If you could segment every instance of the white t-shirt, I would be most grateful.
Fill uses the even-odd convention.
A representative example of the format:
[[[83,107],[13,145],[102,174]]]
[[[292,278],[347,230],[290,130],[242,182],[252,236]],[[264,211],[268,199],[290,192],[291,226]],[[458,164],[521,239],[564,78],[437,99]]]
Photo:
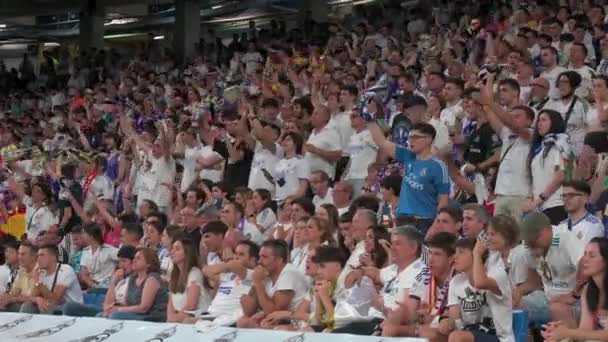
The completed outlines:
[[[202,169],[200,172],[200,179],[207,179],[215,183],[221,181],[223,176],[223,172],[222,167],[223,163],[219,162],[216,166],[221,168],[216,168]],[[202,147],[200,153],[201,153],[200,157],[202,158],[221,157],[221,155],[213,150],[213,145],[206,145]]]
[[[240,299],[243,295],[248,294],[252,286],[252,281],[251,276],[253,272],[252,270],[247,270],[246,278],[243,280],[233,273],[222,273],[220,276],[220,280],[215,298],[213,300],[208,310],[210,314],[216,317],[226,315],[240,316],[242,311]]]
[[[242,234],[244,239],[249,240],[259,245],[264,242],[264,236],[262,233],[255,224],[253,224],[247,221],[244,221],[243,224]]]
[[[380,293],[383,298],[384,306],[389,309],[393,310],[397,308],[399,304],[404,302],[406,297],[406,290],[408,296],[416,282],[416,278],[422,273],[427,271],[426,265],[419,259],[418,259],[406,267],[403,271],[399,272],[397,265],[392,264],[380,270],[380,274],[379,277],[383,285]],[[371,307],[367,316],[382,318],[384,317],[383,313],[372,307]]]
[[[83,251],[80,264],[88,269],[90,277],[97,285],[96,287],[103,288],[109,287],[112,275],[118,261],[117,256],[117,249],[112,246],[103,244],[97,251],[93,252],[91,247],[86,247]]]
[[[338,132],[341,149],[343,152],[343,156],[347,155],[346,153],[348,145],[350,141],[351,136],[355,133],[351,125],[350,117],[351,111],[347,111],[345,112],[340,112],[332,115],[329,121],[328,126]]]
[[[348,155],[350,158],[349,163],[349,167],[346,174],[343,178],[345,180],[358,179],[366,179],[369,165],[376,161],[378,151],[378,147],[373,140],[370,131],[366,128],[360,132],[356,132],[351,136],[346,150]]]
[[[182,310],[182,309],[186,303],[186,299],[187,288],[191,285],[198,285],[200,289],[200,294],[197,307],[194,311],[200,310],[205,311],[207,310],[211,302],[212,298],[203,284],[203,275],[201,271],[198,267],[193,267],[189,272],[187,281],[186,290],[182,293],[176,293],[170,292],[170,296],[173,306],[175,310]]]
[[[527,160],[530,148],[530,144],[518,135],[516,135],[508,128],[504,127],[500,135],[503,142],[501,153],[501,162],[499,166],[495,188],[496,195],[529,196],[531,190],[527,174]]]
[[[126,300],[127,292],[129,285],[129,284],[131,277],[126,277],[118,281],[118,282],[114,287],[114,289],[115,303],[119,305],[126,305]]]
[[[444,122],[435,118],[431,118],[428,123],[434,127],[436,132],[435,140],[434,138],[433,143],[433,148],[439,151],[443,150],[450,145],[449,131],[448,126],[446,126]]]
[[[435,283],[435,282],[429,268],[425,268],[424,271],[419,273],[415,280],[414,284],[410,290],[410,297],[417,299],[422,303],[432,305],[431,294],[431,286],[435,287],[434,293],[436,294],[436,298],[434,298],[434,305],[431,309],[430,314],[434,316],[444,311],[447,306],[449,285],[450,278],[443,284]]]
[[[491,313],[492,317],[496,317],[494,324],[496,331],[496,335],[501,342],[515,342],[512,326],[512,285],[504,268],[500,267],[488,267],[487,273],[489,277],[495,280],[501,293],[499,296],[490,291],[486,291],[486,297]]]
[[[203,146],[200,144],[193,147],[186,147],[184,153],[182,178],[181,182],[180,189],[182,193],[186,192],[190,186],[196,179],[197,175],[196,168],[197,164],[197,160],[202,157],[202,150]]]
[[[465,327],[469,325],[484,323],[488,318],[492,319],[484,290],[480,290],[472,286],[466,273],[459,273],[452,278],[449,286],[447,307],[458,306],[460,310],[460,315],[462,322]]]
[[[365,247],[364,241],[359,241],[351,253],[343,269],[338,278],[337,285],[338,288],[345,288],[345,282],[346,278],[352,271],[360,266],[360,257],[366,252]]]
[[[333,206],[333,190],[332,188],[328,188],[328,189],[325,196],[321,197],[317,194],[314,195],[313,200],[312,200],[316,210],[318,210],[321,205],[326,204],[332,204]]]
[[[326,151],[336,151],[341,150],[341,144],[339,134],[332,128],[326,126],[316,133],[313,129],[310,135],[307,143]],[[322,170],[327,174],[329,178],[334,179],[336,168],[336,162],[329,162],[317,155],[306,151],[305,157],[308,163],[310,171]]]
[[[543,147],[534,157],[531,162],[532,184],[532,189],[534,198],[539,198],[539,195],[544,192],[546,188],[553,180],[552,176],[556,170],[565,170],[565,163],[557,146],[552,146],[547,155],[544,157],[546,147]],[[541,209],[543,210],[559,206],[563,206],[563,201],[561,197],[562,193],[562,187],[560,186],[542,205]]]
[[[311,174],[306,160],[300,156],[296,156],[289,159],[285,158],[280,159],[274,167],[272,171],[276,186],[276,201],[284,201],[289,196],[294,194],[298,190],[300,180],[307,180]],[[277,183],[282,179],[284,183]]]
[[[275,144],[275,151],[274,153],[264,147],[260,142],[256,142],[253,159],[249,176],[248,188],[253,189],[265,189],[274,194],[274,184],[267,179],[262,171],[263,168],[269,173],[270,173],[283,155],[283,151],[278,144]]]
[[[88,211],[94,207],[95,200],[99,198],[109,200],[113,200],[114,190],[114,186],[111,180],[105,174],[101,174],[96,176],[90,185],[84,203],[84,209]],[[84,186],[84,179],[81,185]]]
[[[575,152],[576,153],[580,152],[584,142],[584,138],[587,132],[597,121],[595,116],[596,112],[590,110],[590,106],[584,99],[578,98],[570,114],[566,127],[566,132],[570,135]],[[560,113],[565,121],[567,112],[570,107],[573,100],[566,103],[564,103],[560,100],[549,100],[544,107],[544,109],[552,109]]]
[[[245,69],[247,74],[253,74],[259,66],[263,63],[263,58],[262,56],[259,52],[255,51],[253,52],[248,52],[243,55],[241,59],[242,63],[244,63],[246,68]]]
[[[26,227],[26,233],[30,241],[35,241],[39,234],[43,231],[48,230],[49,226],[59,223],[58,222],[57,218],[46,205],[35,209],[32,205],[32,201],[30,197],[24,196],[23,202],[26,207],[25,223]]]
[[[580,97],[585,98],[588,96],[591,88],[592,78],[595,74],[595,70],[587,65],[583,65],[583,66],[579,68],[575,68],[570,65],[568,69],[576,72],[581,76],[582,80],[580,86],[575,90],[575,94]]]
[[[571,235],[573,247],[570,252],[573,256],[574,260],[580,261],[584,253],[585,248],[591,239],[595,237],[605,237],[605,228],[600,219],[588,212],[584,217],[575,222],[574,222],[569,219],[563,221],[555,228],[559,231]]]
[[[266,292],[269,297],[272,297],[276,291],[293,291],[294,295],[288,309],[293,312],[301,300],[305,298],[308,290],[308,282],[306,281],[306,277],[297,270],[290,264],[286,264],[280,274],[275,284],[273,284],[271,280],[267,278],[265,285]]]
[[[269,207],[267,207],[258,214],[256,216],[256,222],[257,224],[262,226],[264,230],[264,236],[268,238],[268,235],[271,230],[270,228],[275,224],[277,220],[274,211]]]
[[[1,265],[0,266],[0,293],[5,293],[9,282],[10,282],[11,275],[10,268],[5,264]]]
[[[577,246],[574,240],[574,236],[569,232],[559,230],[556,228],[553,229],[553,237],[551,245],[545,257],[535,257],[535,268],[537,272],[541,277],[543,284],[545,295],[550,298],[563,294],[568,294],[576,287],[576,274],[579,261],[576,257],[578,253],[575,252]]]
[[[66,264],[61,264],[57,276],[57,280],[55,286],[62,286],[66,288],[61,302],[70,302],[83,303],[83,296],[79,281],[72,267]],[[56,272],[58,271],[48,274],[44,270],[40,275],[40,283],[51,290]]]
[[[567,71],[566,67],[556,66],[552,70],[548,71],[546,70],[542,72],[540,76],[548,81],[550,89],[549,90],[549,95],[552,99],[556,99],[560,97],[558,88],[556,87],[556,83],[557,79],[561,73]]]
[[[445,108],[440,112],[440,120],[445,126],[450,127],[455,125],[457,118],[464,118],[464,111],[462,105],[462,100],[460,100],[455,104]]]
[[[172,193],[171,189],[163,184],[174,184],[176,170],[175,165],[175,161],[171,158],[153,158],[151,151],[148,155],[147,159],[150,163],[150,168],[143,171],[138,195],[138,201],[145,199],[151,200],[160,207],[168,207],[171,205],[172,197]]]

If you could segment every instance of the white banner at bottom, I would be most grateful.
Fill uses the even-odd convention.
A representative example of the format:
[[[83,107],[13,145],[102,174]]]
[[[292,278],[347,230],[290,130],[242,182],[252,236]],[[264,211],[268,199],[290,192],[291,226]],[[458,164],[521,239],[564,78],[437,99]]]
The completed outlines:
[[[324,342],[330,340],[334,342],[379,342],[383,341],[424,342],[424,339],[406,338],[384,338],[372,336],[360,336],[341,334],[304,333],[251,329],[218,328],[204,334],[199,332],[191,325],[164,323],[157,323],[138,321],[122,321],[99,318],[35,315],[16,313],[0,313],[0,341],[5,342],[21,341],[44,342],[126,342],[171,342],[186,341],[219,342]]]

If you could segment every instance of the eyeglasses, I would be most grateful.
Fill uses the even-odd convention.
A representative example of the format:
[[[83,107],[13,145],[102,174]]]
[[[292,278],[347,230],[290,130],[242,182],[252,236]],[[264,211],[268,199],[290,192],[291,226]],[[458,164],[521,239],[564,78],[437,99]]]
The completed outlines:
[[[111,326],[100,333],[95,335],[91,335],[78,340],[80,342],[99,342],[104,341],[111,337],[113,335],[122,330],[124,326],[124,322],[121,322]]]
[[[581,193],[563,193],[561,196],[562,199],[569,199],[581,196],[583,196],[583,194]]]
[[[56,326],[50,328],[38,330],[33,332],[32,332],[22,335],[16,337],[20,338],[33,338],[49,336],[53,335],[58,333],[64,329],[69,327],[75,324],[76,320],[76,318],[69,320],[62,323]]]
[[[20,318],[2,325],[0,325],[0,332],[4,332],[13,328],[23,323],[32,319],[33,315],[27,315],[25,316]]]
[[[166,339],[170,338],[171,337],[176,333],[177,325],[175,325],[171,327],[161,331],[157,335],[150,339],[144,341],[147,342],[152,342],[156,341],[158,342],[162,342]]]

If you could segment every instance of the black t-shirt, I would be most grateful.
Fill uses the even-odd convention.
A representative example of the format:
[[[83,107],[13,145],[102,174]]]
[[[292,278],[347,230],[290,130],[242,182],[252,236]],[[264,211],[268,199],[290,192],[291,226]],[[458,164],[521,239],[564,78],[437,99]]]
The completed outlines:
[[[466,147],[464,153],[464,160],[469,163],[476,165],[486,160],[492,156],[494,152],[500,145],[500,140],[492,128],[489,123],[483,123],[481,126],[471,133],[466,142]]]
[[[59,222],[62,223],[65,208],[72,208],[72,215],[70,219],[67,223],[63,228],[65,234],[69,233],[77,225],[81,224],[81,220],[72,207],[69,200],[60,198],[57,203],[59,214]],[[79,182],[73,180],[73,184],[68,188],[72,195],[80,205],[83,205],[84,200],[83,191],[81,186]]]
[[[230,161],[226,157],[226,165],[224,175],[224,181],[231,185],[234,188],[248,185],[249,175],[251,168],[253,157],[253,152],[245,147],[243,160],[235,161]]]
[[[196,244],[194,245],[199,247],[202,236],[199,228],[198,227],[193,230],[188,232],[189,231],[185,231],[186,235]]]

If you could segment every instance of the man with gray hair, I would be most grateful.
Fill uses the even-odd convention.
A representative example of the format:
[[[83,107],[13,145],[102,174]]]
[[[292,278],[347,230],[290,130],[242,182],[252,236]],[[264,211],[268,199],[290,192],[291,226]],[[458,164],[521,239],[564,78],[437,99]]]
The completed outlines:
[[[470,203],[463,206],[463,221],[462,219],[463,236],[467,238],[486,240],[486,227],[490,219],[490,214],[484,206],[474,203]]]
[[[364,241],[366,236],[367,230],[374,226],[376,223],[376,214],[372,210],[360,208],[356,210],[352,220],[352,224],[347,236],[344,237],[351,239],[352,243],[355,247],[345,265],[338,279],[338,287],[344,288],[345,282],[350,273],[361,266],[360,259],[365,252],[365,245]]]
[[[410,290],[421,273],[428,273],[428,269],[420,258],[423,240],[423,236],[415,227],[407,225],[395,228],[391,235],[391,243],[384,248],[390,248],[393,263],[381,269],[373,266],[363,266],[353,270],[349,276],[346,285],[350,287],[360,282],[363,277],[368,277],[376,284],[382,284],[382,289],[372,298],[371,305],[367,315],[372,321],[360,322],[353,322],[335,330],[336,333],[348,333],[362,335],[370,335],[380,328],[378,324],[384,320],[389,312],[398,309],[403,300],[410,297]]]

